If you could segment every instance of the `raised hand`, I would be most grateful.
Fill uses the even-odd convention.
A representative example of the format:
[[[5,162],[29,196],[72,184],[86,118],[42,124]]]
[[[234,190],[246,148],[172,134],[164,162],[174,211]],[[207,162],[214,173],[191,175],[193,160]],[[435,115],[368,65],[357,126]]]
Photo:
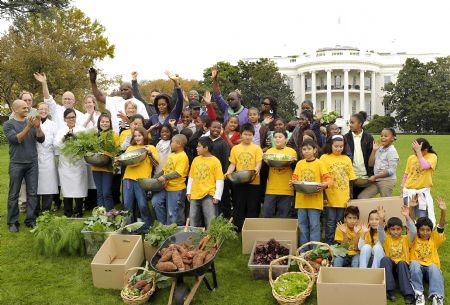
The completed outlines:
[[[137,71],[133,71],[131,74],[132,80],[137,80],[138,72]]]
[[[173,127],[175,127],[176,120],[174,119],[170,119],[169,122],[169,124]]]
[[[379,149],[380,146],[378,142],[377,141],[373,141],[373,150],[375,150],[375,151]]]
[[[316,121],[320,122],[323,117],[323,115],[322,111],[316,111],[315,118],[316,116]]]
[[[213,80],[216,79],[217,79],[218,74],[218,70],[217,65],[213,65],[213,67],[211,69],[211,76]]]
[[[406,218],[410,215],[410,211],[409,208],[404,205],[402,205],[401,208],[401,214]]]
[[[89,76],[91,83],[95,83],[96,82],[97,74],[97,70],[95,68],[91,67],[89,70]]]
[[[340,222],[337,223],[337,228],[342,232],[345,234],[347,233],[347,227],[344,223]]]
[[[211,93],[209,91],[205,91],[205,92],[202,98],[202,101],[204,101],[206,105],[210,105],[211,103]]]
[[[47,82],[47,79],[45,73],[39,73],[37,72],[33,74],[34,78],[41,83],[43,83]]]
[[[184,103],[188,103],[189,101],[188,96],[184,90],[182,92],[183,95],[183,99]]]
[[[380,219],[380,220],[384,220],[385,218],[386,212],[383,206],[378,206],[377,209],[377,214],[379,215]]]
[[[264,122],[265,125],[269,125],[272,121],[273,123],[274,118],[271,116],[267,116],[269,117],[265,117],[263,122]]]
[[[357,223],[354,227],[353,229],[355,234],[356,234],[361,231],[362,227],[361,223]]]
[[[442,212],[445,212],[446,210],[446,204],[442,197],[438,197],[437,199],[438,207]]]
[[[33,123],[35,128],[39,128],[41,123],[41,118],[38,114],[34,119]]]
[[[370,228],[368,224],[366,223],[365,223],[361,225],[361,230],[363,234],[368,233],[370,230]]]
[[[412,148],[416,153],[421,152],[422,148],[422,144],[424,143],[419,144],[418,142],[414,140],[412,143]]]
[[[409,207],[416,207],[418,204],[418,195],[416,194],[417,195],[413,195],[410,200],[409,203]]]

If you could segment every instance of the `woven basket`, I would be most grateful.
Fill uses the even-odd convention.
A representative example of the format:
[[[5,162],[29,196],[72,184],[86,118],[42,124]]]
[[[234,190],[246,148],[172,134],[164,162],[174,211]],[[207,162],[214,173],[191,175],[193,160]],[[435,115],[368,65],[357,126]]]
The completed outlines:
[[[280,305],[298,305],[302,304],[311,293],[315,282],[315,277],[314,273],[310,272],[305,272],[305,270],[300,270],[300,272],[289,272],[282,275],[273,281],[272,276],[272,265],[281,263],[284,259],[291,259],[296,261],[299,266],[304,265],[308,266],[312,270],[313,268],[307,261],[302,258],[291,255],[281,257],[272,261],[269,266],[269,281],[272,288],[272,293],[274,297]],[[310,281],[307,287],[303,292],[296,296],[288,297],[282,296],[278,294],[274,288],[274,285],[280,277],[284,276],[292,273],[299,273],[306,274],[310,280]]]
[[[308,260],[307,256],[314,250],[310,250],[302,253],[301,250],[306,247],[311,245],[315,245],[318,247],[324,247],[328,248],[331,257],[332,258],[328,260],[327,267],[332,267],[333,265],[334,256],[330,246],[328,244],[320,242],[315,241],[311,241],[304,244],[296,250],[296,255],[308,261]],[[304,271],[308,273],[309,272],[308,270],[304,270],[304,266],[299,264],[299,268]],[[314,268],[309,269],[314,270],[314,274],[318,273],[317,272]]]
[[[128,270],[124,277],[124,288],[128,286],[129,278],[128,274],[132,271],[136,271],[137,272],[141,270],[145,273],[147,273],[152,276],[152,287],[151,288],[148,292],[143,295],[135,296],[129,295],[124,292],[124,289],[122,289],[121,294],[122,300],[127,304],[134,305],[138,305],[146,303],[154,292],[156,288],[156,276],[152,275],[151,274],[149,270],[141,267],[135,267],[128,269]]]

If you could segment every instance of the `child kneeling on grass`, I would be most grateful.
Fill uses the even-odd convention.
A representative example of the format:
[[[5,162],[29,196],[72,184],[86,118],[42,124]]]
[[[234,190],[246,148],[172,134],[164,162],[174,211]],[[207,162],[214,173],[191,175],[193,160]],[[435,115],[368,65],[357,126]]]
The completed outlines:
[[[429,280],[429,299],[431,299],[433,305],[440,305],[444,304],[444,281],[442,273],[440,269],[440,259],[437,251],[446,238],[444,234],[445,220],[446,204],[442,198],[438,198],[438,206],[441,212],[439,223],[434,231],[433,228],[433,222],[427,217],[420,217],[416,222],[417,234],[410,248],[410,262],[411,283],[416,296],[416,305],[425,305],[424,290],[423,284],[424,278]],[[410,209],[411,216],[414,220],[414,207],[413,205],[417,203],[410,202]]]
[[[409,260],[409,244],[415,239],[416,233],[416,229],[412,220],[409,214],[409,210],[406,206],[402,206],[401,213],[405,217],[408,230],[408,235],[402,235],[403,229],[402,220],[396,217],[391,217],[387,223],[387,235],[384,229],[385,211],[383,207],[378,207],[378,214],[380,218],[380,222],[378,226],[378,239],[383,245],[385,255],[381,260],[380,267],[385,269],[386,283],[386,292],[388,300],[395,301],[395,277],[397,277],[399,282],[399,289],[405,300],[405,304],[415,304],[414,292],[410,283]]]
[[[190,202],[189,216],[192,226],[197,227],[201,226],[203,217],[206,227],[209,227],[210,221],[218,215],[218,204],[222,195],[224,184],[224,177],[220,162],[216,157],[211,154],[213,143],[209,137],[202,137],[198,140],[197,151],[198,156],[193,160],[189,174],[187,189],[187,198]]]
[[[350,266],[354,268],[359,268],[359,258],[358,241],[360,236],[361,226],[359,223],[359,218],[360,214],[358,206],[348,206],[344,213],[344,223],[339,222],[335,234],[335,241],[340,244],[348,244],[348,254],[344,257],[337,256],[334,258],[333,265],[335,267],[341,267]]]
[[[172,137],[171,148],[172,153],[170,153],[163,169],[163,175],[157,178],[159,182],[166,183],[165,189],[153,194],[152,202],[158,221],[163,224],[171,224],[175,223],[182,226],[184,223],[185,191],[186,187],[185,180],[188,173],[189,165],[188,155],[183,151],[187,141],[186,136],[178,134]]]

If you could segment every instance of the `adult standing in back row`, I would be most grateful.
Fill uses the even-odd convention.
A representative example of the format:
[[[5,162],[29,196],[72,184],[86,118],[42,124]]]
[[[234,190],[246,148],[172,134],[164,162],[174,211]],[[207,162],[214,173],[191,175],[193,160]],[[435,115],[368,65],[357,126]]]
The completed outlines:
[[[214,98],[223,114],[224,122],[226,122],[230,116],[237,116],[239,119],[239,125],[241,126],[246,123],[248,123],[248,109],[242,105],[242,100],[240,92],[236,91],[230,92],[227,99],[228,104],[224,99],[220,92],[218,81],[218,75],[219,71],[216,65],[214,65],[211,70],[211,75],[213,82],[213,93]]]
[[[33,228],[36,224],[36,218],[35,211],[37,204],[38,164],[38,158],[36,146],[36,142],[41,143],[45,142],[45,136],[41,128],[41,120],[39,116],[27,118],[29,111],[27,103],[21,100],[14,100],[12,107],[15,116],[4,124],[4,132],[9,143],[9,176],[8,211],[7,222],[9,226],[9,231],[14,233],[19,231],[19,225],[18,220],[19,216],[18,199],[22,180],[25,179],[27,196],[27,216],[25,222],[26,226]]]

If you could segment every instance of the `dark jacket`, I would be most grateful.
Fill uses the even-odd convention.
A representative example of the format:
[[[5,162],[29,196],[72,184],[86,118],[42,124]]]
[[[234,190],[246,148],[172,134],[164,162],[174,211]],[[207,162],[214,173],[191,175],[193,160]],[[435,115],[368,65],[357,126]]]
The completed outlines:
[[[373,142],[374,140],[372,136],[368,133],[364,131],[363,132],[361,140],[361,147],[363,155],[365,167],[367,172],[368,177],[372,176],[374,174],[373,169],[373,167],[369,167],[368,163],[369,159],[370,156],[373,149]],[[354,143],[352,133],[350,130],[345,136],[347,142],[349,147],[352,154],[352,156],[351,158],[353,162],[354,150]]]
[[[150,117],[154,114],[156,114],[156,111],[154,105],[147,103],[142,96],[139,90],[139,88],[137,80],[132,80],[132,86],[133,96],[137,99],[141,101],[144,105],[147,111],[149,117]]]
[[[223,173],[226,173],[227,170],[229,165],[229,161],[230,149],[228,145],[223,138],[219,136],[217,139],[213,140],[213,148],[211,152],[211,154],[218,158],[221,164]]]

